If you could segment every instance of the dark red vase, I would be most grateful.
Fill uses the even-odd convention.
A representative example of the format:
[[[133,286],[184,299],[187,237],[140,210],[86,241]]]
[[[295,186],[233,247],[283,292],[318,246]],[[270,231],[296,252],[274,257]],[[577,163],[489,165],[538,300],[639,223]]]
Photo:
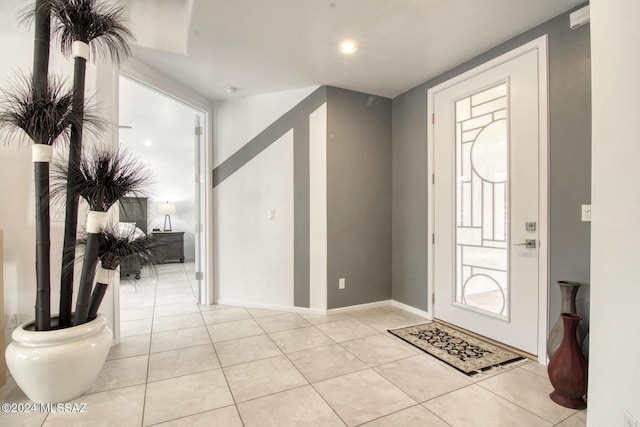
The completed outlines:
[[[587,390],[587,368],[586,361],[582,353],[576,337],[576,330],[581,318],[579,315],[568,313],[562,313],[561,318],[563,322],[564,328],[563,340],[558,348],[551,358],[548,367],[548,372],[549,378],[554,390],[549,396],[552,400],[562,406],[574,409],[582,409],[586,408],[586,403],[583,398]]]

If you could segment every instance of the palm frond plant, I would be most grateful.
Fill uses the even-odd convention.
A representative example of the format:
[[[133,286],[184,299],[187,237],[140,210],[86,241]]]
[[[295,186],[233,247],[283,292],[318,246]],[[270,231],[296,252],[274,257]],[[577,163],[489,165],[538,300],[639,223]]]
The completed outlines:
[[[34,42],[33,80],[47,80],[48,73],[50,46],[50,32],[51,8],[48,0],[36,0],[35,4],[35,8],[29,8],[26,12],[25,17],[29,16],[31,11],[35,12],[34,19],[35,23]]]
[[[36,277],[37,285],[36,308],[36,330],[50,330],[50,218],[49,195],[49,165],[51,161],[53,144],[61,140],[68,142],[70,135],[70,125],[81,125],[82,118],[72,112],[72,93],[64,88],[63,82],[56,78],[48,79],[36,78],[22,75],[18,77],[16,82],[3,90],[0,102],[0,132],[9,139],[18,140],[28,139],[33,142],[32,151],[32,159],[34,163],[34,169],[36,208]]]
[[[92,156],[82,156],[83,133],[100,129],[104,123],[97,121],[85,99],[85,80],[86,64],[89,54],[119,62],[130,53],[128,43],[131,34],[123,25],[122,8],[112,5],[111,0],[35,0],[35,4],[23,14],[23,20],[35,22],[34,74],[20,79],[0,92],[0,137],[4,134],[10,140],[29,140],[33,143],[36,198],[36,263],[37,279],[36,322],[26,322],[13,331],[12,340],[6,351],[7,366],[16,382],[33,402],[65,402],[76,398],[86,391],[95,380],[105,360],[112,342],[112,334],[105,317],[96,315],[109,280],[101,278],[92,300],[91,293],[98,259],[109,272],[118,263],[108,256],[115,249],[105,250],[99,238],[105,227],[107,212],[122,196],[136,192],[149,177],[140,164],[123,153],[99,149],[86,151]],[[49,210],[52,197],[66,202],[65,236],[62,260],[61,299],[58,326],[52,326],[50,302],[50,225]],[[79,288],[75,326],[87,322],[90,313],[95,318],[87,327],[71,328],[71,308],[79,197],[87,201],[91,209],[87,223],[88,231]],[[74,56],[74,78],[72,91],[66,91],[60,80],[48,78],[48,64],[51,29],[58,39],[62,52]],[[54,167],[51,171],[52,145],[62,141],[67,142],[68,154],[61,169]],[[130,251],[137,246],[130,244]]]
[[[83,155],[78,167],[71,168],[67,165],[54,163],[53,176],[56,178],[52,186],[52,196],[59,196],[66,194],[67,200],[70,193],[85,200],[89,204],[90,211],[87,217],[86,227],[87,235],[73,323],[77,325],[87,322],[89,306],[100,246],[99,236],[106,226],[108,219],[108,210],[124,196],[139,194],[145,184],[149,182],[150,176],[141,162],[129,155],[123,148],[117,151],[105,148],[98,148],[94,152]]]
[[[82,150],[83,132],[89,123],[102,127],[87,107],[85,99],[85,84],[86,64],[90,51],[93,56],[119,62],[130,53],[129,42],[133,36],[124,25],[123,8],[104,0],[36,0],[34,4],[22,13],[21,20],[26,23],[35,22],[33,75],[29,86],[26,77],[5,91],[5,100],[1,106],[0,131],[8,132],[9,137],[15,136],[16,129],[22,129],[34,142],[34,164],[37,203],[36,216],[36,264],[38,287],[36,309],[36,329],[47,331],[50,327],[50,248],[49,167],[52,143],[61,137],[69,144],[68,168],[71,172],[79,167]],[[72,191],[67,191],[59,316],[59,327],[70,326],[74,280],[74,269],[68,267],[74,264],[78,215],[78,196]],[[73,90],[62,95],[60,81],[48,79],[48,69],[51,31],[59,42],[62,53],[74,57],[74,75]]]
[[[100,262],[97,278],[89,303],[88,316],[89,321],[95,318],[104,296],[123,260],[134,257],[141,261],[145,266],[153,266],[157,261],[158,257],[157,252],[158,248],[154,244],[153,236],[144,234],[138,237],[133,231],[125,231],[109,223],[101,232],[97,234],[98,258]],[[79,247],[86,249],[89,233],[77,240]]]
[[[52,33],[59,43],[62,53],[74,57],[73,112],[82,115],[84,106],[86,66],[89,55],[119,63],[130,54],[129,43],[133,36],[124,24],[123,7],[111,4],[103,0],[47,0],[39,1],[33,16],[37,19],[38,15],[44,15],[48,9],[53,17]],[[61,282],[59,321],[61,325],[71,325],[71,317],[74,277],[74,269],[68,267],[74,263],[77,231],[78,211],[78,198],[70,188],[67,192]],[[81,160],[83,133],[83,125],[71,126],[71,137],[68,162],[68,169],[72,171],[77,168]]]

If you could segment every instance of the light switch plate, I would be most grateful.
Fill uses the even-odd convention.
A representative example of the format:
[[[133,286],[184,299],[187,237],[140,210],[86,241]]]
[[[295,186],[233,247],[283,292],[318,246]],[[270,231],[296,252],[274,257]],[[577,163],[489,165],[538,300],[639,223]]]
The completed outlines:
[[[590,222],[591,220],[591,206],[590,204],[588,205],[582,205],[581,208],[581,220],[584,222]]]

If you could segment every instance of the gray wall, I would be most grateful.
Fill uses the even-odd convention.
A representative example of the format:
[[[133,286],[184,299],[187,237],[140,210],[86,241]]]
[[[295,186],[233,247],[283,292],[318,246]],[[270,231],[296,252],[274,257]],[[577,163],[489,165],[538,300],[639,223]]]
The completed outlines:
[[[590,203],[591,159],[591,104],[590,41],[589,24],[573,31],[569,27],[569,11],[393,99],[393,210],[392,291],[393,299],[423,310],[427,308],[427,279],[426,262],[428,253],[427,222],[427,90],[432,87],[544,34],[548,34],[549,51],[550,177],[550,299],[549,308],[550,328],[558,317],[560,308],[560,294],[555,284],[556,280],[572,280],[588,283],[590,275],[590,224],[580,222],[580,205]],[[588,286],[584,286],[578,297],[578,311],[588,320]]]
[[[328,130],[327,153],[328,269],[328,309],[391,299],[391,110],[392,104],[390,99],[331,87],[327,87],[327,122]],[[346,289],[338,290],[338,278],[346,278]]]
[[[392,223],[392,299],[426,311],[427,307],[427,257],[429,243],[427,233],[427,112],[427,87],[423,85],[398,97],[393,100],[392,129],[392,168],[393,180]]]
[[[328,309],[391,299],[391,99],[332,87],[322,86],[315,91],[246,144],[213,171],[213,187],[217,186],[269,146],[290,129],[294,128],[294,306],[309,308],[309,115],[325,102],[327,103],[327,237]],[[338,278],[346,278],[346,289],[338,290]]]

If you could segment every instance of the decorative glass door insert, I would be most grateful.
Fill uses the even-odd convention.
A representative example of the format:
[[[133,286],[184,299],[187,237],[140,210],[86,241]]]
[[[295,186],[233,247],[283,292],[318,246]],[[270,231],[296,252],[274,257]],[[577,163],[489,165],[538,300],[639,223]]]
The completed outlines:
[[[547,64],[546,37],[541,37],[428,90],[428,110],[432,112],[428,125],[429,171],[432,175],[429,202],[429,218],[432,232],[432,256],[428,259],[432,297],[430,306],[436,318],[529,353],[544,355],[546,336],[547,240],[547,96],[546,72]]]
[[[456,217],[455,238],[455,275],[454,302],[465,307],[509,319],[508,210],[509,203],[508,178],[509,174],[508,153],[508,83],[506,81],[459,100],[455,104],[455,124],[456,128],[455,145],[455,213]]]

